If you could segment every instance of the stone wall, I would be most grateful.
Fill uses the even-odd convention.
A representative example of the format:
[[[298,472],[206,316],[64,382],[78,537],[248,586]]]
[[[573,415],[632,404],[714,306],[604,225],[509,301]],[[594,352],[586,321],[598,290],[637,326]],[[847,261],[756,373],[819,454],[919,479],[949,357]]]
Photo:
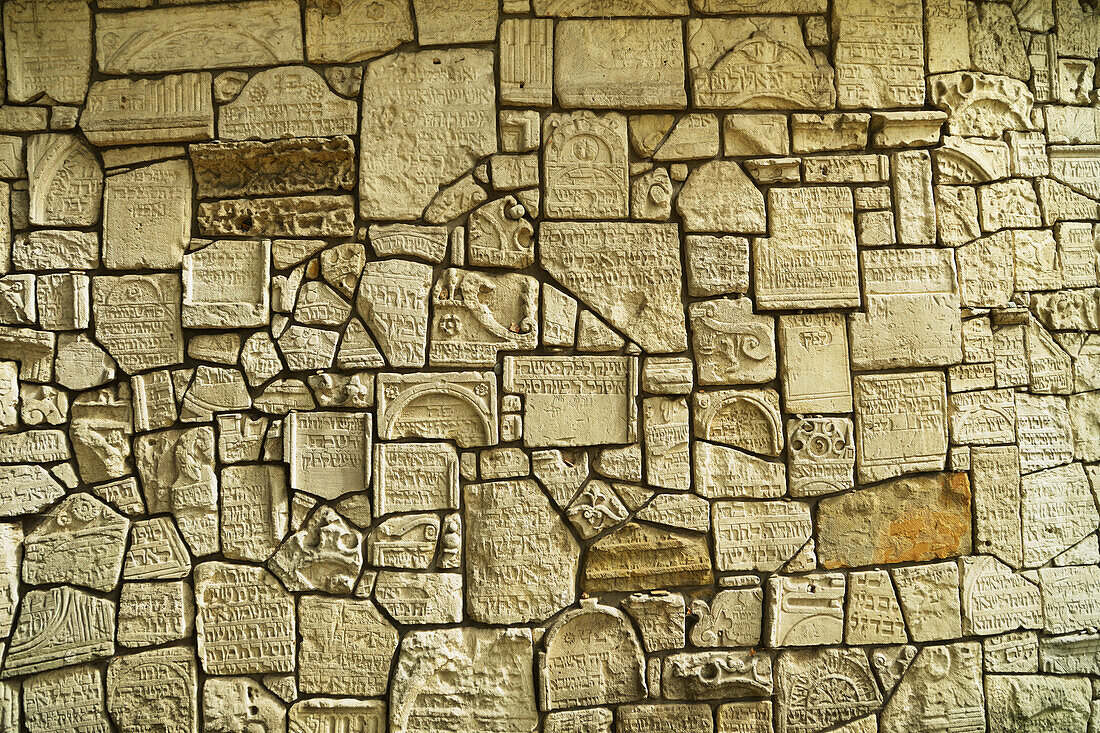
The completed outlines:
[[[0,115],[0,733],[1013,733],[1086,733],[1100,724],[1100,255],[1100,105],[1095,88],[1100,12],[1078,0],[74,0],[5,0]]]

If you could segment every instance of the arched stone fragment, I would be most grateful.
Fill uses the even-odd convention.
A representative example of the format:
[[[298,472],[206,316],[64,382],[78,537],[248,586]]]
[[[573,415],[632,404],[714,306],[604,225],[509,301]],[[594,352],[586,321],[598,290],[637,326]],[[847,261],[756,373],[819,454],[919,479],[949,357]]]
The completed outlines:
[[[645,664],[641,646],[629,620],[620,610],[599,604],[594,597],[581,600],[581,608],[564,613],[547,632],[543,642],[545,651],[539,654],[541,705],[546,710],[612,704],[642,699],[646,695]]]

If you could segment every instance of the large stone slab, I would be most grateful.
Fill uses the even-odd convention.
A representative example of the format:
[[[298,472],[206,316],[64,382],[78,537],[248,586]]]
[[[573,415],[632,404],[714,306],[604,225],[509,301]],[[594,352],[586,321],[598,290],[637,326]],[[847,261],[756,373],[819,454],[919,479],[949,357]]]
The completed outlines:
[[[544,620],[572,603],[576,595],[575,582],[580,560],[579,545],[547,498],[532,480],[515,480],[465,486],[465,548],[468,571],[467,586],[467,609],[471,618],[486,623],[520,623]]]
[[[366,218],[407,220],[418,219],[439,188],[471,169],[478,158],[497,151],[494,71],[493,54],[487,50],[444,50],[398,53],[370,64],[364,77],[360,158],[360,212]]]
[[[103,146],[182,142],[214,138],[214,122],[211,75],[206,72],[164,76],[156,79],[114,79],[93,82],[89,91],[87,104],[80,118],[80,127],[91,142]]]
[[[350,137],[341,136],[330,139],[310,138],[264,142],[227,142],[192,145],[189,150],[196,181],[196,193],[199,198],[228,198],[250,196],[266,196],[309,193],[325,190],[350,190],[356,185],[354,148]]]
[[[532,733],[538,724],[533,675],[533,650],[531,632],[527,629],[455,628],[410,632],[402,642],[391,686],[389,703],[390,729],[394,733],[434,733],[442,729],[460,733],[479,733],[488,729],[501,733]]]
[[[668,108],[686,108],[687,99],[684,83],[683,35],[680,22],[675,20],[625,19],[571,20],[559,22],[555,30],[555,52],[554,81],[558,99],[563,107],[631,109]]]
[[[356,130],[356,106],[354,102],[336,95],[317,71],[301,66],[288,66],[263,71],[250,78],[237,97],[219,109],[218,130],[220,138],[231,140],[259,139],[264,140],[285,137],[323,137],[354,134]]]
[[[889,563],[926,561],[968,554],[971,548],[971,509],[969,481],[966,474],[939,474],[898,479],[837,497],[824,498],[819,502],[817,515],[819,535],[817,549],[821,564],[826,568],[851,567]]]
[[[301,17],[298,3],[293,0],[261,0],[253,2],[219,3],[118,13],[99,13],[96,18],[96,57],[100,71],[110,74],[150,74],[200,68],[218,68],[274,65],[302,61]]]

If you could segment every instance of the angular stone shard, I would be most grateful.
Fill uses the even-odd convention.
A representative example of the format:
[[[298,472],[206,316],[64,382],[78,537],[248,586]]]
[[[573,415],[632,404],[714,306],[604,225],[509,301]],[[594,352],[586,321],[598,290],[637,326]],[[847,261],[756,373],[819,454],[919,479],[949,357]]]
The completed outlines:
[[[819,649],[814,650],[782,652],[776,661],[778,706],[777,733],[812,733],[828,730],[878,710],[881,703],[881,696],[865,652],[853,649]],[[821,694],[827,688],[830,694]]]
[[[445,50],[399,53],[369,64],[364,80],[360,158],[360,213],[366,218],[407,220],[418,219],[441,185],[453,180],[472,167],[478,158],[497,151],[493,54],[487,50]],[[400,120],[392,115],[393,108],[403,109]]]
[[[293,598],[271,574],[262,568],[219,562],[207,562],[196,567],[194,573],[198,613],[196,625],[198,653],[206,674],[229,674],[285,673],[294,671],[296,618]]]
[[[546,187],[545,214],[551,218],[577,218],[581,219],[622,218],[627,217],[629,201],[627,119],[619,114],[613,113],[597,116],[589,111],[575,113],[548,115],[544,124],[543,174]]]
[[[1089,726],[1091,706],[1091,685],[1085,677],[1059,677],[1036,675],[986,676],[985,700],[989,717],[990,730],[994,733],[1007,733],[1045,727],[1052,730],[1071,731],[1084,731]]]
[[[112,79],[92,83],[85,109],[80,118],[80,127],[91,142],[101,146],[181,142],[214,138],[214,121],[210,73],[203,72],[166,76],[156,79]]]
[[[177,429],[142,435],[135,443],[135,460],[142,482],[149,513],[172,512],[193,554],[200,556],[217,552],[219,543],[217,477],[214,471],[214,435],[211,427]]]
[[[700,599],[692,601],[691,614],[699,618],[691,633],[692,644],[702,647],[721,647],[754,646],[760,643],[763,620],[763,590],[757,586],[719,591],[709,603]]]
[[[52,583],[67,583],[106,592],[116,588],[122,568],[124,551],[130,526],[130,521],[88,494],[75,494],[69,496],[46,514],[44,519],[24,540],[23,581],[35,585],[42,585]]]
[[[205,733],[234,733],[236,729],[247,730],[252,727],[271,733],[285,733],[286,727],[285,722],[286,710],[281,700],[254,680],[243,677],[227,677],[223,678],[208,678],[204,681],[202,693]]]
[[[713,574],[704,533],[658,528],[635,522],[631,522],[596,541],[587,552],[581,586],[587,592],[624,591],[641,591],[685,585],[704,585],[713,581]]]
[[[224,68],[274,65],[302,60],[301,16],[298,4],[292,0],[264,0],[250,3],[221,3],[97,15],[96,32],[97,63],[100,71],[110,74],[152,74],[196,68]]]
[[[334,599],[316,596],[305,596],[300,600],[298,611],[299,621],[298,626],[302,639],[299,655],[299,686],[304,693],[372,696],[385,694],[392,661],[397,649],[398,637],[396,629],[381,615],[371,600]]]
[[[192,145],[189,150],[197,186],[196,194],[200,198],[229,198],[247,196],[266,196],[309,193],[325,190],[351,190],[355,184],[354,148],[350,137],[341,136],[333,138],[306,138],[265,142],[227,142]]]
[[[229,559],[262,562],[272,555],[286,533],[289,512],[286,493],[286,479],[283,470],[273,466],[258,466],[246,463],[246,466],[229,466],[221,470],[221,551]]]
[[[193,650],[182,645],[131,654],[112,659],[107,668],[107,706],[121,733],[147,733],[156,729],[167,733],[191,733],[198,729],[198,673]]]
[[[381,55],[414,38],[414,30],[408,0],[385,0],[380,3],[373,0],[344,0],[336,5],[319,1],[309,2],[305,10],[305,42],[307,59],[314,63],[356,63]]]
[[[621,331],[651,353],[675,352],[686,348],[686,330],[681,299],[681,271],[678,239],[673,225],[663,224],[599,222],[595,223],[564,223],[548,222],[542,225],[540,262],[547,270],[575,294],[587,302],[615,328]]]
[[[694,444],[694,490],[706,498],[777,498],[786,491],[786,469],[782,462],[767,460],[738,450],[734,448],[698,441]]]
[[[601,605],[594,599],[583,599],[581,608],[564,613],[547,632],[543,640],[545,650],[539,654],[541,705],[545,710],[635,701],[645,696],[644,659],[641,646],[627,617],[615,608]]]
[[[317,590],[330,595],[346,595],[352,592],[358,580],[363,564],[363,534],[353,529],[332,507],[322,506],[309,517],[299,530],[288,537],[271,558],[268,565],[288,589],[295,592]]]
[[[1096,528],[1100,518],[1081,464],[1073,463],[1025,475],[1021,480],[1021,515],[1023,522],[1023,565],[1036,568],[1075,545]]]
[[[128,581],[145,580],[158,580],[187,577],[191,570],[191,559],[183,540],[175,526],[168,517],[156,517],[134,522],[131,533],[131,543],[126,556],[123,571],[123,579]]]
[[[24,536],[22,525],[16,522],[1,522],[0,527],[0,575],[0,633],[6,636],[11,634],[16,609],[20,599],[20,571],[22,547]]]
[[[764,233],[766,229],[764,196],[735,161],[710,161],[692,171],[677,198],[676,208],[683,218],[686,231],[707,231],[753,233]]]
[[[411,632],[403,639],[391,685],[389,702],[390,730],[394,733],[434,733],[440,730],[449,730],[455,733],[476,733],[490,729],[502,733],[534,733],[538,723],[532,668],[533,649],[531,631],[527,629],[454,628]]]
[[[428,304],[433,272],[430,265],[403,260],[392,259],[366,263],[360,283],[356,301],[357,310],[377,340],[381,350],[391,366],[404,367],[422,366],[425,361],[428,327]]]
[[[892,574],[912,641],[919,642],[958,639],[961,635],[961,621],[959,569],[955,561],[891,568]]]
[[[571,20],[559,22],[555,30],[554,82],[558,100],[563,107],[632,109],[643,108],[684,108],[687,104],[683,65],[683,38],[680,21],[672,20]]]
[[[833,70],[822,52],[807,50],[797,19],[789,17],[754,16],[728,19],[690,19],[687,25],[688,67],[695,106],[706,108],[751,109],[832,109],[836,103]]]
[[[961,562],[962,626],[964,635],[990,635],[1031,628],[1037,629],[1043,627],[1043,613],[1039,588],[1037,584],[1023,576],[1014,574],[1011,568],[994,558],[986,556],[964,557]]]
[[[57,586],[42,590],[36,589],[27,591],[23,597],[0,677],[6,678],[65,667],[112,656],[115,649],[115,604],[111,601],[68,586]]]
[[[905,623],[893,584],[887,572],[882,569],[862,572],[853,572],[848,575],[844,642],[851,645],[904,643],[908,640]]]
[[[512,623],[544,620],[572,603],[575,598],[575,580],[580,560],[580,547],[537,484],[528,479],[481,484],[472,484],[465,487],[465,552],[469,570],[467,578],[467,607],[470,618],[487,623]]]
[[[35,514],[65,495],[64,489],[43,467],[36,465],[2,465],[0,469],[0,516],[7,517]]]
[[[978,731],[986,729],[986,712],[983,704],[981,646],[975,642],[958,643],[925,647],[921,650],[902,678],[896,690],[883,709],[880,721],[884,729],[904,733],[917,733],[925,720],[931,717],[952,721],[951,725],[958,731]],[[927,693],[930,688],[952,690],[949,699],[941,699]]]

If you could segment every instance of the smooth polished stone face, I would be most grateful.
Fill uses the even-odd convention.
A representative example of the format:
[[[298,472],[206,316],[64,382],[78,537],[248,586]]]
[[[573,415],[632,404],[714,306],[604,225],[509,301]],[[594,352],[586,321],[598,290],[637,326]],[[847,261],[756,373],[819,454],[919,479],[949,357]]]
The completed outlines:
[[[5,0],[0,16],[0,733],[1085,733],[1100,729],[1100,127],[1100,9],[1069,0]]]

